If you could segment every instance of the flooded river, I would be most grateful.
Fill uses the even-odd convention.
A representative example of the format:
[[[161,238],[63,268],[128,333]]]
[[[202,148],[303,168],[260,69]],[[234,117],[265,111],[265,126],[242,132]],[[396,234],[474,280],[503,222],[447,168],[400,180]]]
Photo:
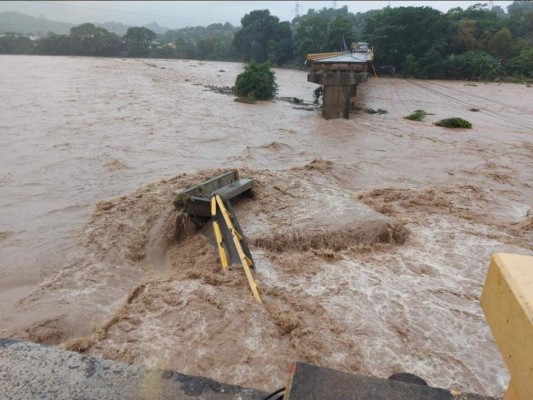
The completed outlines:
[[[533,88],[518,84],[372,79],[358,88],[357,110],[349,120],[323,120],[317,110],[307,110],[280,99],[251,105],[234,102],[233,97],[209,90],[207,85],[232,87],[242,63],[61,57],[1,56],[0,170],[0,335],[64,347],[105,358],[211,377],[224,382],[271,390],[284,385],[290,362],[301,360],[345,371],[386,377],[395,372],[408,371],[424,377],[430,385],[501,396],[509,378],[478,304],[491,253],[498,251],[533,255]],[[238,268],[221,274],[208,227],[177,242],[173,238],[176,216],[171,204],[173,193],[233,167],[256,180],[256,199],[239,201],[235,208],[257,264],[256,280],[263,291],[264,305],[255,304]],[[315,85],[306,81],[306,72],[276,69],[279,97],[298,97],[311,104]],[[434,126],[435,120],[458,116],[472,121],[472,130],[454,130]],[[431,114],[421,123],[402,118],[420,108]],[[387,114],[366,114],[367,108],[388,110]]]

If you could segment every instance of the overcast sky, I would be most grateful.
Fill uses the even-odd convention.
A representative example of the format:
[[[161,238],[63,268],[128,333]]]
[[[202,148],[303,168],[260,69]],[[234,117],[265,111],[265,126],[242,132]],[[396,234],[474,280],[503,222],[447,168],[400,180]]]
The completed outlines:
[[[172,29],[181,28],[187,26],[207,25],[218,22],[229,22],[235,25],[240,25],[240,19],[248,12],[258,9],[269,9],[272,15],[278,16],[282,21],[291,20],[295,15],[296,1],[0,1],[0,11],[16,11],[34,16],[42,16],[47,19],[78,24],[86,22],[97,22],[101,23],[111,21],[120,22],[127,25],[144,25],[155,21],[160,25]],[[408,6],[429,6],[444,12],[451,8],[458,7],[466,8],[482,1],[324,1],[299,1],[300,13],[304,14],[311,8],[318,9],[335,6],[338,8],[346,5],[350,11],[354,13],[383,8],[390,4],[391,7]],[[513,1],[493,1],[493,5],[499,5],[505,9]]]

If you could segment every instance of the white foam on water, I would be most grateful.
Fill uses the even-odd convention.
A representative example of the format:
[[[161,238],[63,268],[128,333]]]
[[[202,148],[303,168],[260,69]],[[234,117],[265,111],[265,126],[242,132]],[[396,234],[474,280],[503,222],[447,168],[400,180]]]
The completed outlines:
[[[204,90],[203,84],[231,86],[244,65],[238,63],[150,60],[165,70],[133,60],[51,57],[2,56],[3,93],[9,100],[0,112],[0,162],[2,194],[0,201],[0,289],[6,293],[0,306],[0,322],[8,336],[29,338],[57,346],[92,333],[110,322],[109,330],[90,344],[87,353],[133,363],[171,369],[267,390],[284,385],[291,361],[304,360],[333,368],[385,377],[400,370],[417,373],[433,385],[501,396],[509,378],[478,304],[490,256],[495,250],[531,254],[531,248],[509,224],[524,224],[532,195],[533,169],[524,168],[531,160],[531,133],[508,121],[478,112],[467,115],[474,124],[473,130],[454,132],[431,125],[437,115],[464,115],[464,104],[445,101],[407,80],[382,80],[380,92],[372,79],[357,89],[359,108],[389,108],[387,115],[354,114],[350,120],[324,121],[317,112],[297,110],[286,102],[274,101],[251,106],[234,102],[231,97]],[[352,224],[369,209],[356,199],[359,193],[378,188],[399,188],[415,191],[452,185],[451,207],[435,210],[421,200],[395,214],[412,232],[405,245],[360,249],[345,248],[334,254],[309,251],[274,254],[264,247],[251,248],[257,265],[256,281],[265,291],[263,307],[255,304],[245,281],[241,286],[233,270],[222,279],[210,247],[193,248],[212,269],[198,265],[194,279],[167,259],[168,244],[154,239],[157,218],[176,216],[169,210],[175,183],[170,177],[180,173],[218,167],[239,167],[265,179],[272,172],[266,186],[279,185],[263,198],[244,204],[239,218],[248,237],[317,225],[323,234],[343,223]],[[509,105],[507,113],[527,122],[533,114],[522,102],[531,90],[516,84],[484,84],[464,92],[460,82],[423,81],[422,85],[440,85],[437,90],[480,103],[478,108],[497,109],[491,94],[498,90],[498,101]],[[305,71],[276,70],[281,95],[312,101],[313,84],[306,81]],[[398,112],[422,108],[437,114],[422,123],[406,122]],[[142,185],[164,178],[169,180],[148,190],[127,195]],[[293,207],[277,199],[287,192]],[[187,264],[196,258],[182,253]],[[501,220],[493,226],[489,217]]]

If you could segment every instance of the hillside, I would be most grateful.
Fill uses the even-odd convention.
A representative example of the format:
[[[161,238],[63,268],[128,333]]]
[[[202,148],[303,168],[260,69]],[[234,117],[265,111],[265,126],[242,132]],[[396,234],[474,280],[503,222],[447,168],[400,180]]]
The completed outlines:
[[[157,22],[151,22],[153,23],[143,25],[143,27],[144,27],[151,30],[157,34],[164,34],[171,29],[164,27],[160,26]]]
[[[129,26],[118,22],[110,21],[111,22],[99,23],[95,23],[96,26],[103,28],[107,30],[120,36],[122,36],[126,33]]]
[[[69,34],[71,28],[80,24],[74,24],[63,22],[47,20],[47,19],[35,17],[17,12],[7,11],[0,13],[0,33],[11,32],[44,36],[49,32],[53,32],[56,34]],[[112,21],[103,23],[92,23],[120,36],[124,35],[130,26],[117,22]],[[158,34],[164,34],[170,28],[162,27],[155,22],[150,23],[143,26],[151,30]]]
[[[69,23],[56,21],[52,21],[45,19],[31,16],[17,12],[5,11],[7,12],[0,12],[0,33],[11,32],[39,35],[39,36],[43,36],[48,32],[53,32],[57,34],[69,34],[70,30],[74,25]]]

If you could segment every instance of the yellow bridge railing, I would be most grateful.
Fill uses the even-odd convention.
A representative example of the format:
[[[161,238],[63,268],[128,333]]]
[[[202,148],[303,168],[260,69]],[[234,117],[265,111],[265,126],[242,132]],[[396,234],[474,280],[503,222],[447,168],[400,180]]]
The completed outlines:
[[[511,375],[511,379],[504,400],[533,400],[533,256],[520,255],[501,253],[495,253],[492,257],[481,299],[481,305],[496,342]]]

